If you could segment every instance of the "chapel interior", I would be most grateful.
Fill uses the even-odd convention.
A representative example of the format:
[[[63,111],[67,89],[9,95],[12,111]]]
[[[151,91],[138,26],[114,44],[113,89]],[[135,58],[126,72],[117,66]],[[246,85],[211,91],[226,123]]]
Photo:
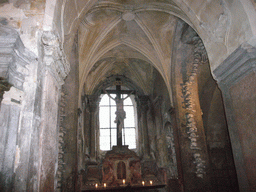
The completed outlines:
[[[256,0],[50,0],[0,0],[0,6],[0,191],[6,192],[15,191],[75,192],[90,191],[200,192],[256,192],[256,73]]]

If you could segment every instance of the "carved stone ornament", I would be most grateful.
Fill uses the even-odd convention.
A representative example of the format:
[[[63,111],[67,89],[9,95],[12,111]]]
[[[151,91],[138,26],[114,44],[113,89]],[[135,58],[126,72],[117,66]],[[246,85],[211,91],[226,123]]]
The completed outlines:
[[[4,78],[15,87],[21,90],[23,90],[23,85],[25,78],[29,73],[28,69],[25,66],[32,62],[35,58],[35,56],[25,48],[19,36],[18,32],[14,29],[10,27],[6,26],[4,26],[0,24],[0,77]]]
[[[49,31],[44,31],[46,32],[43,32],[41,40],[42,40],[43,52],[43,62],[47,69],[48,68],[50,72],[56,80],[60,86],[64,84],[64,81],[70,70],[70,65],[66,58],[66,56],[61,46],[60,42],[58,38],[53,32]]]

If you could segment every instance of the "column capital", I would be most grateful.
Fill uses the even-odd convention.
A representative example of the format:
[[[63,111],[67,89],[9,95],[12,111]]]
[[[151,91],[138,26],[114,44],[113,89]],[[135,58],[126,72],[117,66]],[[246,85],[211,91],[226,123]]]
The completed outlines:
[[[92,112],[95,112],[97,110],[99,103],[101,99],[98,95],[86,95],[87,100],[87,104]]]
[[[51,31],[44,31],[41,37],[41,41],[43,50],[43,63],[46,68],[50,70],[49,71],[53,76],[59,85],[60,86],[64,84],[64,81],[70,70],[70,65],[66,58],[66,55],[61,47],[61,44],[58,37]]]
[[[144,108],[145,110],[148,109],[149,96],[145,95],[142,95],[137,97],[138,102],[138,106]]]
[[[233,85],[237,82],[239,81],[249,73],[253,71],[255,72],[256,67],[256,48],[246,43],[245,43],[238,48],[223,61],[213,72],[213,74],[215,78],[220,86],[227,86],[229,87]]]

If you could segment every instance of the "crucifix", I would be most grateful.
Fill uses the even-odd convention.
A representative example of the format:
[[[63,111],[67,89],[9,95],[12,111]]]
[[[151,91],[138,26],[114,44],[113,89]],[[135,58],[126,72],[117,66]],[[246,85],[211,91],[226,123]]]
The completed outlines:
[[[126,117],[126,113],[123,108],[123,101],[129,97],[134,91],[128,90],[121,90],[121,85],[122,83],[120,79],[118,78],[116,78],[116,90],[105,90],[105,91],[111,99],[115,100],[117,109],[115,113],[116,115],[115,123],[117,123],[117,145],[118,147],[122,146],[122,130],[124,126],[124,120]],[[128,95],[124,98],[121,97],[122,94],[126,94]],[[109,94],[116,94],[116,97],[114,98]]]

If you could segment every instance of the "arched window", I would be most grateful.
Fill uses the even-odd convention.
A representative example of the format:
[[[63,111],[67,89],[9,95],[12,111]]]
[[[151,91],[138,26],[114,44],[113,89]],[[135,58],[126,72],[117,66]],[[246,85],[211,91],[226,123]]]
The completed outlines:
[[[112,149],[112,146],[117,144],[117,124],[114,122],[116,117],[116,104],[114,100],[112,98],[116,98],[116,94],[111,94],[112,99],[107,94],[103,94],[99,106],[99,116],[100,138],[100,150],[104,150],[103,151]],[[122,144],[124,145],[128,145],[130,150],[131,149],[135,149],[136,147],[136,140],[135,119],[135,108],[131,98],[131,96],[127,98],[123,101],[124,112],[125,110],[126,114],[126,118],[124,120],[124,127],[122,130]],[[122,94],[122,98],[124,98],[128,95]]]

